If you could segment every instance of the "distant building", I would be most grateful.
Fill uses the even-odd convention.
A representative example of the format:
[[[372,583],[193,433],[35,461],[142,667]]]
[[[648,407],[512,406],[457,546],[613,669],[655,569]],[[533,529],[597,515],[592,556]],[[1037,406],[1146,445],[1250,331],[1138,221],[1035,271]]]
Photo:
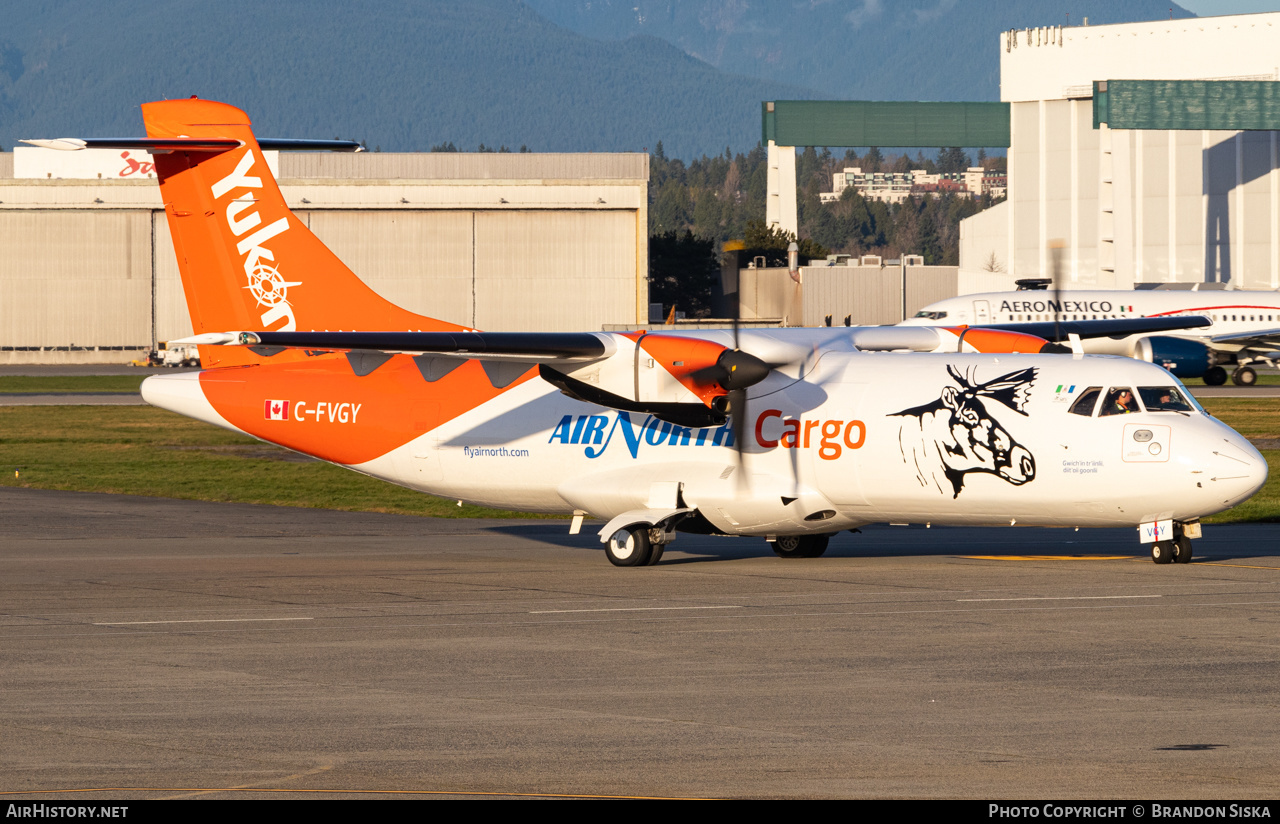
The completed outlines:
[[[943,173],[931,174],[921,169],[901,173],[885,172],[864,172],[859,167],[848,167],[833,175],[833,191],[819,194],[820,202],[827,203],[838,201],[846,189],[853,188],[864,198],[889,203],[900,203],[910,195],[938,197],[947,193],[971,197],[977,197],[989,192],[998,197],[1003,196],[1007,186],[1007,178],[1002,175],[989,175],[980,167],[971,167],[964,173]]]
[[[1133,130],[1094,125],[1093,82],[1113,80],[1280,81],[1280,12],[1095,26],[1056,26],[1008,31],[992,37],[988,47],[999,48],[1002,100],[1010,105],[1007,200],[960,223],[960,293],[1013,288],[1015,279],[1051,276],[1054,270],[1053,244],[1060,244],[1063,287],[1128,289],[1140,284],[1218,282],[1250,289],[1280,288],[1280,131]]]

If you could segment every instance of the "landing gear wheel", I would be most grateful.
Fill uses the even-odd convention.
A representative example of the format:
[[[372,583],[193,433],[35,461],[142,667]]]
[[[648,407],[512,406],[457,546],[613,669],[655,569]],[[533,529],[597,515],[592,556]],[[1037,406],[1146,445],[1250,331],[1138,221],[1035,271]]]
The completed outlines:
[[[651,538],[650,543],[651,550],[649,559],[645,565],[652,566],[657,565],[660,561],[664,552],[666,544],[659,542],[654,542]]]
[[[1255,370],[1248,366],[1241,366],[1233,372],[1231,378],[1233,383],[1238,386],[1254,386],[1257,382],[1257,375]]]
[[[1204,383],[1209,386],[1219,386],[1225,384],[1228,376],[1226,370],[1220,366],[1213,366],[1208,369],[1203,376]]]
[[[782,558],[816,558],[824,554],[828,546],[830,535],[804,535],[802,536],[782,536],[769,544],[776,555]]]
[[[1151,553],[1153,562],[1159,564],[1170,564],[1174,559],[1174,546],[1173,542],[1167,541],[1158,541],[1153,543]]]
[[[1173,557],[1175,562],[1181,564],[1186,564],[1191,562],[1193,554],[1191,540],[1184,536],[1179,536],[1173,544]]]
[[[652,555],[652,549],[647,528],[638,528],[633,530],[623,529],[616,532],[606,541],[606,554],[610,562],[615,566],[626,567],[643,566],[650,562]]]

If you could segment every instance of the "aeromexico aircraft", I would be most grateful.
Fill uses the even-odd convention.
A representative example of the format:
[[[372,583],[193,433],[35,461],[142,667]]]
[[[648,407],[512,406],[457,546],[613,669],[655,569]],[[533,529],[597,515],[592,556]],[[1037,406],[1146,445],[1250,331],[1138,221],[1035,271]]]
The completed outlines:
[[[1202,377],[1207,385],[1223,385],[1229,376],[1223,365],[1235,365],[1230,377],[1236,385],[1251,386],[1257,382],[1256,370],[1249,364],[1264,363],[1274,367],[1280,357],[1280,291],[1253,291],[1204,288],[1211,284],[1197,284],[1194,288],[1135,290],[1063,290],[1059,292],[1036,289],[966,295],[932,303],[902,324],[916,326],[974,324],[1046,334],[1055,324],[1111,319],[1166,318],[1201,315],[1210,322],[1204,328],[1177,330],[1170,334],[1097,336],[1082,342],[1085,352],[1123,355],[1162,365],[1181,378]],[[1049,281],[1031,281],[1043,288]]]
[[[228,105],[192,99],[143,105],[148,139],[60,140],[37,145],[118,146],[151,150],[204,370],[146,379],[142,395],[158,406],[423,492],[490,506],[574,515],[573,532],[587,515],[608,521],[599,534],[609,560],[620,567],[655,564],[677,532],[764,537],[782,557],[817,557],[835,532],[873,523],[1135,527],[1157,562],[1189,561],[1201,518],[1246,500],[1264,483],[1268,466],[1248,441],[1206,413],[1166,369],[1126,358],[1038,354],[1046,341],[1021,334],[968,328],[784,329],[674,333],[484,333],[409,312],[383,299],[357,278],[287,208],[243,112]]]

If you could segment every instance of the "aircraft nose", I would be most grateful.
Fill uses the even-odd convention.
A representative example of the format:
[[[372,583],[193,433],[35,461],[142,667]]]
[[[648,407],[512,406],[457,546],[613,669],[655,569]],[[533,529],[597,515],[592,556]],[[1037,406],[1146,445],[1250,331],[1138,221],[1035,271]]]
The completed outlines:
[[[1220,497],[1224,505],[1233,506],[1253,496],[1266,483],[1269,468],[1264,457],[1248,440],[1233,431],[1230,436],[1225,438],[1211,449],[1211,459],[1208,469],[1208,482],[1206,486]]]

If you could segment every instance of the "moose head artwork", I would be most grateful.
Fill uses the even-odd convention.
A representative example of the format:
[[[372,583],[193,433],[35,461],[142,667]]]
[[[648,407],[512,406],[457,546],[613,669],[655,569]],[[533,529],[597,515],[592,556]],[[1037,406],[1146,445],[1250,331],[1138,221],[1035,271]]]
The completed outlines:
[[[946,369],[957,385],[944,387],[938,400],[892,414],[916,419],[914,423],[904,422],[898,436],[904,461],[913,465],[922,486],[934,485],[942,495],[949,490],[956,499],[965,486],[966,477],[973,472],[994,475],[1013,485],[1022,485],[1035,479],[1035,458],[1025,447],[1017,443],[991,412],[1003,406],[1024,416],[1031,389],[1037,375],[1037,368],[1022,369],[979,384],[974,378],[974,369],[963,375],[950,365]]]

